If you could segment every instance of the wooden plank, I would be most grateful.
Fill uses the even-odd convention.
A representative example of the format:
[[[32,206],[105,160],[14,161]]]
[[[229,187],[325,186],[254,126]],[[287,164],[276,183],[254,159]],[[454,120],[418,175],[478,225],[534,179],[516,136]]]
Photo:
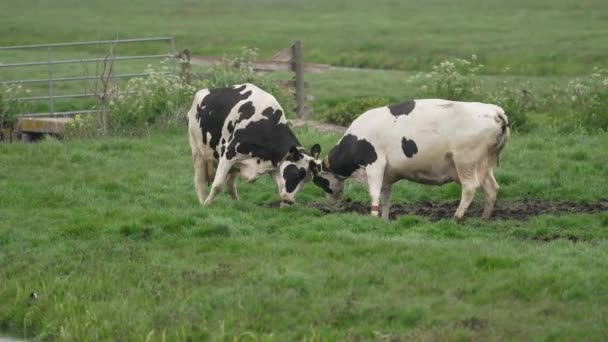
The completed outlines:
[[[17,131],[28,133],[34,133],[57,134],[62,134],[65,128],[66,124],[72,121],[72,118],[19,118],[17,121],[15,126]]]
[[[278,83],[285,87],[291,88],[295,88],[296,82],[296,81],[292,79],[293,80],[277,80]],[[308,82],[305,81],[304,84],[304,88],[308,90],[309,86]]]
[[[257,61],[252,63],[254,70],[263,72],[284,71],[288,72],[293,70],[293,64],[291,61],[287,62],[279,61]],[[190,64],[200,66],[210,66],[220,64],[223,60],[222,58],[214,57],[192,56]],[[304,72],[319,73],[325,73],[330,72],[331,66],[326,64],[313,64],[309,63],[303,65]]]
[[[270,61],[276,61],[289,62],[293,60],[293,50],[291,46],[289,47],[284,49],[278,52],[270,58]]]

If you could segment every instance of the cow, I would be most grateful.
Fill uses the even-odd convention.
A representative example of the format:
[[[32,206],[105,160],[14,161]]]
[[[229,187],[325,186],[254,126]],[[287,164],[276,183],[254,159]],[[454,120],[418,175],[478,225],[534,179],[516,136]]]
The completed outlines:
[[[221,191],[225,183],[232,199],[237,200],[236,179],[238,175],[247,182],[251,182],[266,174],[270,175],[277,185],[282,206],[293,204],[297,193],[303,184],[311,179],[310,165],[319,155],[321,148],[316,143],[309,152],[304,150],[288,125],[282,108],[275,97],[254,85],[247,83],[221,88],[200,90],[196,93],[188,115],[188,130],[194,168],[194,180],[196,193],[201,204],[207,207]],[[212,181],[210,194],[205,198],[206,186]]]
[[[330,201],[336,202],[342,194],[345,180],[351,178],[366,185],[371,199],[371,215],[379,216],[380,202],[382,202],[381,218],[387,220],[389,216],[392,187],[394,183],[402,179],[424,184],[439,185],[454,181],[461,185],[461,199],[453,218],[461,221],[479,186],[484,190],[485,199],[483,218],[491,217],[499,187],[493,173],[493,165],[509,138],[509,125],[507,116],[501,107],[491,104],[472,102],[460,102],[437,99],[424,99],[407,101],[369,110],[354,120],[337,144],[319,164],[311,163],[314,184],[324,189]]]

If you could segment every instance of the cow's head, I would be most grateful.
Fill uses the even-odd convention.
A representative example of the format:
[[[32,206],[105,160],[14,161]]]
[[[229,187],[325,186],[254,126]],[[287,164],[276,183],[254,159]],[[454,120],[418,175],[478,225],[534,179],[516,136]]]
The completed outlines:
[[[328,156],[320,163],[313,161],[310,166],[313,174],[313,183],[324,190],[326,194],[326,198],[333,203],[337,202],[341,197],[344,187],[345,178],[338,175],[331,170],[329,163]]]
[[[309,152],[299,149],[295,146],[292,146],[287,154],[280,163],[276,181],[279,189],[281,202],[281,206],[292,204],[295,202],[295,196],[305,182],[311,181],[311,165],[316,165],[316,160],[320,154],[321,148],[319,144],[315,144]]]

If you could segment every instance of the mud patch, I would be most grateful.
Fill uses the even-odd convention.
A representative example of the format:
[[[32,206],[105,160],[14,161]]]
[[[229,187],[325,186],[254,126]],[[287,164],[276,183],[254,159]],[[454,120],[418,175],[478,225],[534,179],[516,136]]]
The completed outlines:
[[[550,201],[539,199],[526,199],[519,201],[498,201],[491,218],[495,220],[526,220],[531,217],[545,214],[560,215],[583,213],[608,213],[608,199],[602,199],[598,201],[590,202],[560,201]],[[419,201],[421,202],[401,203],[393,204],[389,217],[393,219],[405,215],[415,215],[425,217],[431,221],[451,218],[460,201],[435,202],[429,201]],[[354,212],[366,215],[370,213],[370,203],[346,201],[334,206],[327,203],[304,203],[303,206],[315,208],[325,213],[345,213]],[[465,217],[480,217],[483,210],[483,203],[473,203],[467,211]]]
[[[470,330],[475,331],[479,331],[485,329],[488,325],[488,320],[478,318],[474,316],[460,321],[460,325]]]

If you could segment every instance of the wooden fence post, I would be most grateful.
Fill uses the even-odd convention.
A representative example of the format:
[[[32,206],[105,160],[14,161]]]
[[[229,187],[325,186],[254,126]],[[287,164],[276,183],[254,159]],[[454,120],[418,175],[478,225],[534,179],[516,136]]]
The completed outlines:
[[[303,58],[303,46],[302,41],[298,40],[294,44],[292,48],[293,50],[293,70],[295,73],[295,87],[296,109],[296,115],[300,118],[304,115],[304,104],[305,96],[304,87]]]

